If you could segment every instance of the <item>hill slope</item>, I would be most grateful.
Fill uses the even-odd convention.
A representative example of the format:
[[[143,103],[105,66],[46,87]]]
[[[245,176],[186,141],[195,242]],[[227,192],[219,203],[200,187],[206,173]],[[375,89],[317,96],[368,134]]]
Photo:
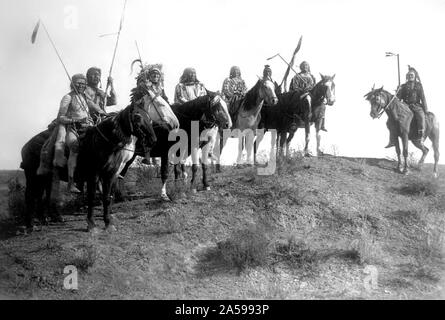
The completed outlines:
[[[327,299],[372,298],[376,299],[443,298],[442,271],[445,196],[444,169],[436,182],[431,179],[431,169],[428,165],[422,172],[412,171],[406,176],[394,173],[395,163],[382,159],[352,159],[328,156],[321,158],[293,158],[279,162],[277,173],[271,176],[258,176],[254,168],[225,168],[222,174],[211,173],[212,190],[181,196],[183,188],[170,186],[175,200],[167,204],[157,199],[159,179],[147,180],[137,168],[125,184],[127,192],[141,191],[148,195],[132,201],[118,203],[113,206],[118,230],[113,233],[90,234],[86,232],[85,214],[77,212],[66,216],[67,224],[45,226],[42,231],[20,236],[3,234],[0,241],[0,295],[21,298],[91,299],[100,298],[129,299]],[[63,290],[63,267],[74,264],[79,270],[78,291]],[[96,208],[97,220],[102,227],[100,206]],[[367,285],[369,277],[375,277],[374,287]]]

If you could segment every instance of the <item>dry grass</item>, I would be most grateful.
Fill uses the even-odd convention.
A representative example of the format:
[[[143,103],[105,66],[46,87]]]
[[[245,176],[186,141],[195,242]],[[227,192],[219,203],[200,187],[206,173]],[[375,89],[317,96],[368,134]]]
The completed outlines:
[[[25,188],[20,182],[18,178],[13,178],[8,181],[8,210],[10,217],[14,218],[17,224],[22,224],[24,221],[26,207],[25,209]]]
[[[224,261],[230,266],[235,268],[240,272],[249,267],[254,267],[266,265],[270,249],[271,241],[269,236],[265,232],[264,228],[260,227],[257,225],[251,225],[246,228],[241,229],[234,232],[231,235],[228,239],[222,242],[218,243],[218,248]]]

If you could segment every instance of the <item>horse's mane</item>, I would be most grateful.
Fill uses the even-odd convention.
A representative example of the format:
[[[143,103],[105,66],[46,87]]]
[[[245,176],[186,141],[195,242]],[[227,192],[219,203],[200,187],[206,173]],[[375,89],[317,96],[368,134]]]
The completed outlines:
[[[139,86],[137,86],[131,90],[130,97],[130,101],[132,104],[137,101],[144,97],[144,96],[146,93],[146,92],[143,87]]]
[[[258,94],[260,85],[261,85],[261,81],[259,79],[256,84],[245,94],[244,101],[244,109],[246,110],[250,110],[254,108]]]

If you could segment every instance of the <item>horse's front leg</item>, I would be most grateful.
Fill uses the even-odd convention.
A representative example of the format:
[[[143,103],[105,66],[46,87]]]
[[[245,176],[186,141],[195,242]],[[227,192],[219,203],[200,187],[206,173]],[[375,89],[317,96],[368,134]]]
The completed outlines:
[[[111,231],[115,231],[116,229],[114,225],[113,220],[111,213],[111,191],[114,180],[112,175],[107,175],[101,179],[102,181],[102,185],[103,191],[102,195],[103,211],[103,217],[105,224],[105,229]]]
[[[162,184],[161,193],[161,199],[165,201],[170,201],[170,199],[167,194],[167,191],[166,186],[169,174],[169,164],[168,155],[164,155],[162,156],[161,157],[161,180]]]
[[[309,151],[310,133],[310,123],[308,119],[306,122],[305,120],[305,142],[304,155],[307,157],[311,156],[310,155]]]
[[[88,226],[87,227],[88,231],[94,231],[96,230],[96,226],[93,213],[94,203],[95,194],[97,181],[97,176],[93,174],[92,174],[88,177],[87,182],[87,203],[88,207],[87,212],[87,222]]]
[[[286,141],[286,156],[289,156],[290,148],[290,144],[294,136],[297,129],[295,131],[291,131],[290,130],[289,135],[285,141]]]
[[[323,154],[320,147],[321,143],[321,136],[320,132],[323,119],[319,119],[315,125],[316,133],[316,144],[317,156],[322,156]]]

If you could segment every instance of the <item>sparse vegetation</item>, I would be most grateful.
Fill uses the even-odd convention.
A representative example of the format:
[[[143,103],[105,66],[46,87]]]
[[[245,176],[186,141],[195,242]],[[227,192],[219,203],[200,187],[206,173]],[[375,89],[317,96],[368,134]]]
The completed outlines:
[[[10,217],[14,218],[18,224],[22,224],[24,219],[26,207],[25,209],[25,188],[20,182],[17,177],[9,180],[8,183],[8,210]]]
[[[254,267],[264,265],[266,264],[270,248],[271,241],[268,235],[266,234],[264,229],[256,225],[251,225],[251,226],[236,231],[225,241],[218,243],[218,248],[225,262],[234,267],[240,272],[248,267]]]
[[[402,187],[399,189],[400,193],[405,195],[425,197],[426,196],[433,196],[437,195],[439,187],[436,180],[429,180],[417,178],[418,179],[412,179]]]

